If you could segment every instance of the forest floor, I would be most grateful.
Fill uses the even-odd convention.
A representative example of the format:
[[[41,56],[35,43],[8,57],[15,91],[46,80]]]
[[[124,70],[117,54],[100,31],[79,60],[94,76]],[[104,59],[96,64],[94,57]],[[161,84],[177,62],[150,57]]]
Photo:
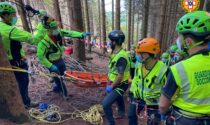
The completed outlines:
[[[51,91],[52,90],[50,86],[49,79],[42,77],[35,77],[35,80],[32,82],[30,82],[29,89],[29,94],[32,100],[39,100],[40,102],[44,102],[50,104],[54,104],[60,107],[61,112],[67,112],[69,113],[74,111],[74,107],[82,111],[88,109],[92,106],[96,104],[101,104],[102,101],[106,94],[104,88],[81,88],[76,86],[69,82],[65,82],[66,85],[68,89],[68,91],[71,96],[69,100],[67,101],[63,99],[60,95]],[[100,68],[104,69],[104,71],[107,71],[108,59],[109,58],[100,57],[98,54],[93,53],[86,55],[93,58],[92,62],[91,63]],[[69,119],[62,123],[57,123],[60,125],[92,125],[88,122],[86,122],[79,118],[75,119]],[[128,125],[128,122],[127,115],[129,103],[127,99],[127,95],[125,95],[126,113],[126,117],[123,119],[117,119],[115,120],[117,125]],[[25,123],[24,125],[47,125],[47,123],[41,123],[35,120],[31,120],[33,121],[29,123]],[[8,121],[9,120],[4,120],[0,119],[0,125],[15,125],[15,124]],[[106,125],[106,120],[104,116],[103,119],[103,125]],[[116,113],[116,105],[113,106],[114,114]],[[143,124],[139,122],[139,124]],[[34,55],[29,55],[32,56]],[[68,117],[64,118],[65,119]]]

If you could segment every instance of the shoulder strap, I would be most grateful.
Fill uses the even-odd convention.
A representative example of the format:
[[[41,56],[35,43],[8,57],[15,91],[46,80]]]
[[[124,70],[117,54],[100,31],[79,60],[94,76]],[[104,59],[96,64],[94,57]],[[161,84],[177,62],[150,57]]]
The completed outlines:
[[[156,82],[156,83],[160,83],[164,76],[168,70],[168,66],[164,65],[162,65],[162,68],[161,66],[160,71],[157,77]]]

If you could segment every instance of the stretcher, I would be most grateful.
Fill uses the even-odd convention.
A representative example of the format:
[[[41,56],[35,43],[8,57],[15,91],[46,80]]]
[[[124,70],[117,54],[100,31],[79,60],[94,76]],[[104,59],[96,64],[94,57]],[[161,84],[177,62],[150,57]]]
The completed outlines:
[[[103,73],[93,72],[89,72],[73,71],[65,71],[65,76],[70,78],[72,83],[75,85],[79,87],[105,87],[108,83],[108,79],[107,74]]]

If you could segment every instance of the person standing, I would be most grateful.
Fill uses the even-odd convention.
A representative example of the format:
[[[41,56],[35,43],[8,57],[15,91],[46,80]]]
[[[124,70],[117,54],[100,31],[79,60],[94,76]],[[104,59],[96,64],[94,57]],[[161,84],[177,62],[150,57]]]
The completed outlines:
[[[189,13],[185,14],[178,22],[175,30],[179,33],[180,41],[177,42],[179,49],[185,50],[189,54],[189,58],[186,59],[170,67],[170,70],[166,84],[163,88],[159,106],[160,111],[162,114],[166,114],[172,110],[172,115],[174,118],[171,124],[182,125],[210,125],[210,90],[209,92],[210,86],[210,54],[208,44],[210,41],[210,14],[205,11],[196,11]]]
[[[161,115],[159,114],[158,107],[159,99],[161,91],[161,89],[164,84],[166,79],[166,75],[168,68],[163,62],[158,60],[156,56],[160,51],[160,46],[158,41],[154,38],[144,38],[144,39],[138,42],[136,49],[137,62],[136,66],[135,75],[131,85],[130,92],[130,103],[128,115],[129,123],[129,125],[138,125],[137,113],[138,113],[142,110],[143,110],[146,104],[147,108],[147,114],[148,116],[147,125],[159,125],[161,121]],[[136,108],[137,110],[138,112],[136,112]]]
[[[47,32],[45,36],[39,43],[37,49],[37,56],[40,63],[47,68],[48,68],[51,73],[55,73],[59,75],[64,75],[66,68],[63,58],[63,50],[64,52],[63,46],[63,42],[62,37],[66,36],[67,37],[78,38],[82,39],[90,34],[89,32],[85,33],[74,31],[62,29],[59,29],[59,23],[55,21],[50,21],[52,22],[44,22],[45,25],[43,26],[47,28]],[[66,87],[61,78],[55,76],[54,79],[53,77],[55,83],[53,86],[53,91],[61,94],[62,96],[67,97],[68,97],[68,93]]]
[[[108,125],[115,125],[115,122],[113,116],[112,108],[112,104],[115,102],[117,102],[118,108],[118,116],[115,118],[123,118],[125,115],[125,106],[123,96],[126,91],[128,87],[128,80],[130,76],[130,65],[129,58],[127,53],[122,47],[122,45],[125,39],[125,36],[123,32],[119,30],[112,30],[114,31],[110,32],[108,36],[111,41],[110,45],[112,50],[112,52],[109,61],[109,69],[108,76],[110,83],[106,88],[106,91],[108,94],[104,99],[102,103],[105,116],[108,122]]]
[[[17,22],[17,18],[16,11],[14,6],[8,2],[0,2],[0,16],[2,20],[0,23],[0,33],[2,37],[3,47],[5,50],[7,54],[9,61],[11,65],[22,69],[28,70],[28,66],[26,62],[24,51],[22,47],[21,41],[22,42],[26,42],[33,45],[37,44],[37,41],[34,40],[31,33],[28,32],[17,28],[15,25]],[[39,106],[37,105],[40,104],[36,101],[34,101],[30,100],[28,93],[29,79],[29,77],[27,73],[19,72],[14,72],[19,88],[22,99],[24,104],[26,108]]]

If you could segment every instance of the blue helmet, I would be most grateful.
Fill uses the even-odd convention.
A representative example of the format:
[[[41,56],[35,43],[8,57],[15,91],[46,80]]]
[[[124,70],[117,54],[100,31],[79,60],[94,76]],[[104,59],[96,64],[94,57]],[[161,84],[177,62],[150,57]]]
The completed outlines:
[[[121,45],[124,41],[125,40],[125,36],[123,32],[119,30],[114,30],[110,32],[108,36],[111,41],[115,41],[116,43]]]

